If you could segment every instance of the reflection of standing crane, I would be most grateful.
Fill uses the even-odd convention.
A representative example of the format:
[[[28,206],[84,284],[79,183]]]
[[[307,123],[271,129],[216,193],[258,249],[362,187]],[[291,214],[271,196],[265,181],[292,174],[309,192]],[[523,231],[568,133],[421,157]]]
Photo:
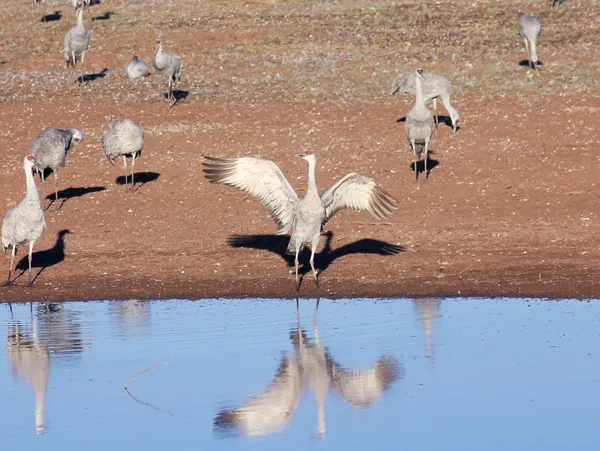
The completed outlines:
[[[426,343],[426,357],[430,362],[434,362],[433,349],[433,320],[441,317],[440,313],[441,301],[433,299],[415,299],[413,302],[414,307],[419,316],[419,320],[424,324]]]
[[[31,312],[31,333],[28,337],[21,329],[19,322],[14,320],[14,315],[12,315],[13,320],[12,324],[9,328],[7,339],[7,356],[12,368],[13,373],[19,377],[25,382],[31,385],[35,395],[35,424],[36,434],[41,434],[45,432],[44,416],[45,400],[50,369],[50,354],[47,346],[39,341],[36,331],[36,326],[32,310]]]
[[[289,332],[295,351],[296,356],[284,355],[275,376],[266,391],[251,398],[241,406],[234,409],[221,411],[214,420],[215,431],[230,432],[251,436],[269,435],[283,430],[291,418],[299,403],[300,396],[307,387],[315,393],[318,409],[317,437],[321,439],[325,437],[326,428],[325,409],[326,396],[330,389],[355,407],[367,407],[382,397],[391,384],[403,376],[402,366],[394,357],[381,356],[376,363],[369,368],[357,370],[347,370],[334,361],[322,343],[317,326],[318,301],[313,322],[314,344],[307,337],[306,332],[301,329],[299,310],[297,308],[297,327]]]
[[[109,310],[117,325],[121,339],[137,339],[148,334],[151,324],[151,302],[134,299],[129,300],[113,301],[109,304]]]

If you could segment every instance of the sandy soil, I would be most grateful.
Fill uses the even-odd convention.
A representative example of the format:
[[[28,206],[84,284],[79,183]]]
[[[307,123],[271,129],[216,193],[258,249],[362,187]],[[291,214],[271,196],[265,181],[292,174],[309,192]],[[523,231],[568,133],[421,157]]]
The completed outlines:
[[[67,1],[47,0],[46,13],[61,11],[60,20],[39,23],[44,7],[17,0],[7,0],[0,21],[4,45],[0,52],[0,202],[6,210],[22,198],[25,188],[21,162],[36,134],[46,126],[82,129],[86,140],[73,150],[60,176],[61,201],[48,207],[46,233],[34,248],[35,284],[28,288],[25,273],[10,287],[0,287],[1,301],[137,298],[195,298],[211,296],[293,296],[294,285],[289,258],[281,256],[287,238],[275,236],[275,225],[258,202],[231,188],[211,185],[202,177],[202,156],[262,156],[276,161],[300,193],[305,191],[307,164],[293,155],[311,149],[318,154],[317,182],[322,190],[351,170],[372,177],[399,200],[399,208],[388,221],[375,221],[366,213],[343,211],[330,222],[317,257],[323,296],[505,296],[600,297],[600,268],[598,147],[600,136],[596,125],[600,106],[600,5],[574,0],[551,12],[546,1],[526,2],[408,2],[281,2],[109,1],[90,7],[85,20],[93,35],[84,70],[93,79],[79,88],[76,73],[65,68],[60,52],[64,35],[75,22]],[[388,89],[395,74],[418,66],[446,74],[457,85],[452,101],[463,117],[459,133],[442,124],[431,144],[435,166],[427,184],[415,184],[402,120],[414,102],[410,96],[388,97]],[[146,130],[146,147],[137,167],[137,191],[129,194],[122,183],[122,167],[111,167],[103,158],[99,139],[109,120],[120,117],[138,120]],[[135,82],[122,78],[122,67],[133,53],[150,62],[156,35],[183,60],[180,101],[170,110],[163,97],[167,81],[157,76]],[[543,66],[538,77],[519,64],[526,54],[516,35],[516,17],[525,11],[539,14],[545,26],[537,47]],[[302,283],[300,295],[317,295],[310,272]],[[2,278],[8,271],[9,259],[2,259]]]

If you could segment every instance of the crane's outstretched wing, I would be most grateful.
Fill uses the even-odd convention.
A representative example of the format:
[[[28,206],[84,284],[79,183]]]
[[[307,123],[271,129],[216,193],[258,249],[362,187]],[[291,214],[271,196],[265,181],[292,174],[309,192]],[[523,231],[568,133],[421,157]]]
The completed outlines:
[[[205,177],[212,183],[220,183],[238,188],[256,198],[266,207],[277,226],[279,234],[284,234],[289,232],[293,225],[295,206],[298,198],[296,193],[276,164],[270,161],[257,158],[242,157],[238,158],[218,158],[205,156],[204,169]]]
[[[332,218],[337,212],[345,208],[351,208],[357,210],[366,210],[375,218],[380,219],[388,217],[397,206],[397,200],[377,185],[374,180],[356,173],[349,173],[336,182],[322,193],[321,198],[325,208],[326,216],[325,222]]]
[[[303,388],[300,367],[296,359],[284,356],[273,380],[265,392],[253,397],[241,406],[231,410],[224,410],[217,415],[214,421],[214,431],[232,435],[262,436],[280,432],[287,424],[298,405]]]
[[[367,407],[380,398],[393,382],[403,377],[404,374],[402,365],[395,358],[384,356],[379,359],[376,364],[369,368],[357,370],[347,370],[343,368],[330,358],[328,358],[328,369],[333,391],[341,395],[343,399],[357,407]]]
[[[415,94],[415,81],[413,72],[409,72],[398,75],[394,80],[391,88],[390,95],[394,95],[396,93],[406,93]]]

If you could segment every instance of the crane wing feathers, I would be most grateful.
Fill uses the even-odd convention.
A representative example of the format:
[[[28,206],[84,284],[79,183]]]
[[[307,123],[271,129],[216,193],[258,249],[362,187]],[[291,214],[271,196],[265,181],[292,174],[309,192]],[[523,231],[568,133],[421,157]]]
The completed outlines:
[[[414,76],[411,84],[410,79],[411,72],[408,73],[400,74],[394,80],[392,84],[390,95],[392,95],[398,92],[401,93],[410,93],[414,94],[415,90],[414,81]]]
[[[204,169],[205,176],[210,183],[220,183],[238,188],[259,200],[268,210],[278,229],[278,234],[284,234],[290,231],[293,225],[295,206],[298,198],[296,193],[276,164],[271,161],[262,159],[245,157],[239,158],[218,158],[205,156]]]
[[[321,197],[325,208],[326,216],[326,220],[330,219],[339,211],[345,208],[350,208],[361,211],[367,211],[377,219],[387,218],[397,206],[397,200],[377,185],[374,180],[356,173],[349,173],[336,182],[330,187],[324,191]]]

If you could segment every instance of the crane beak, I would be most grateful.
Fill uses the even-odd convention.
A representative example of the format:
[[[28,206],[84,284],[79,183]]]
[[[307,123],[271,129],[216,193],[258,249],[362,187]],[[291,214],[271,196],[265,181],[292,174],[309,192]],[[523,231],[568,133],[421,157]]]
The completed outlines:
[[[296,154],[296,157],[301,158],[305,158],[306,156],[306,154]]]

